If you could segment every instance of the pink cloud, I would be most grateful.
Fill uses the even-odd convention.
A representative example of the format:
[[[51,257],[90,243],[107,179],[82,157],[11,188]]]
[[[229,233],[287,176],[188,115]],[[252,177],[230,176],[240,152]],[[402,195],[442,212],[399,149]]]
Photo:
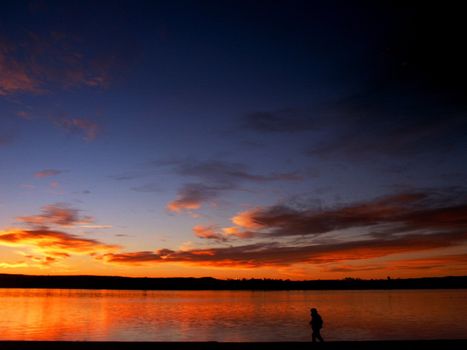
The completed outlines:
[[[40,178],[55,176],[60,174],[63,173],[63,170],[53,169],[46,169],[39,171],[34,174],[35,177]]]

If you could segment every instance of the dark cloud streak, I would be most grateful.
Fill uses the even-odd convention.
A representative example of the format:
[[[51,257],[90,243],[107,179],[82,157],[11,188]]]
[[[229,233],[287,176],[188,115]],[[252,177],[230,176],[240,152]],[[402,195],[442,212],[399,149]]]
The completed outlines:
[[[441,230],[449,232],[467,228],[467,210],[466,191],[462,189],[451,188],[443,191],[426,191],[402,193],[383,197],[372,201],[325,209],[296,209],[285,206],[276,206],[256,209],[240,213],[233,220],[237,225],[256,230],[271,237],[306,235],[314,236],[334,231],[355,228],[385,226],[380,235],[385,235],[420,230],[427,232]]]
[[[182,176],[195,178],[201,182],[185,184],[178,192],[177,199],[167,204],[170,211],[179,211],[183,209],[199,209],[204,202],[215,200],[222,193],[237,189],[239,185],[246,182],[261,183],[275,181],[297,181],[302,180],[302,177],[296,173],[276,173],[265,175],[251,173],[246,165],[239,163],[223,161],[210,161],[198,162],[190,160],[182,161],[175,160],[171,161],[155,162],[159,166],[169,166],[173,172]]]
[[[176,251],[165,249],[152,252],[113,253],[105,254],[101,258],[108,263],[127,264],[183,262],[203,265],[256,267],[261,266],[285,266],[298,263],[312,263],[317,264],[374,258],[399,253],[415,252],[454,246],[463,243],[467,240],[467,231],[458,232],[429,234],[413,234],[400,237],[391,237],[386,239],[353,241],[344,243],[301,246],[288,246],[277,243],[260,243],[241,246],[222,248],[201,249],[186,251]]]

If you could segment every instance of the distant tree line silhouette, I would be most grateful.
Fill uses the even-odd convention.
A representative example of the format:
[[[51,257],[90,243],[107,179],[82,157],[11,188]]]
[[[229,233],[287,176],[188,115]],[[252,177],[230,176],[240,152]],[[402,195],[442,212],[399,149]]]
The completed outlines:
[[[77,276],[57,276],[35,275],[0,274],[0,288],[49,288],[72,289],[111,289],[134,290],[345,290],[400,289],[416,289],[467,288],[467,276],[399,279],[374,279],[366,280],[351,278],[347,278],[340,280],[314,280],[296,281],[276,279],[217,279],[209,277],[197,278],[140,278],[109,276],[93,276],[89,275]]]

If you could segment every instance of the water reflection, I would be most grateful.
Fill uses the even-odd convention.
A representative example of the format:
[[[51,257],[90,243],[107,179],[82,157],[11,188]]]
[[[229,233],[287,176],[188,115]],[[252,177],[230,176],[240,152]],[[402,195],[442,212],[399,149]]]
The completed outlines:
[[[204,340],[233,341],[311,341],[311,330],[309,324],[310,306],[317,306],[326,323],[322,335],[329,340],[463,338],[467,332],[467,326],[463,319],[467,313],[466,290],[394,291],[304,291],[275,292],[221,291],[114,291],[15,289],[0,289],[1,304],[0,309],[0,339],[19,340],[121,340],[154,341],[200,341]]]

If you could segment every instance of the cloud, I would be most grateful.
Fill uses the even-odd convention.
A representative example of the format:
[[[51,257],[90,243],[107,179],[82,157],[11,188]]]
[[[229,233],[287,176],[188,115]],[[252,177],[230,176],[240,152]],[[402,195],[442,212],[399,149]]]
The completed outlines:
[[[64,254],[60,255],[55,253],[50,254],[55,256],[40,256],[28,254],[28,255],[24,254],[24,257],[31,261],[34,265],[38,265],[43,267],[47,267],[64,258],[69,257],[69,254]]]
[[[236,226],[226,227],[219,231],[215,226],[196,226],[194,230],[198,237],[220,242],[230,241],[230,237],[254,239],[258,242],[252,244],[222,248],[194,249],[182,251],[172,251],[164,250],[164,258],[160,257],[157,253],[145,254],[145,263],[158,262],[172,262],[219,266],[237,266],[248,267],[272,265],[282,265],[286,266],[299,263],[321,264],[326,263],[335,263],[376,258],[395,254],[417,252],[452,247],[461,247],[467,240],[467,212],[466,191],[462,188],[450,188],[446,189],[413,191],[384,196],[377,199],[330,208],[311,208],[279,206],[256,208],[243,212],[231,219]],[[108,262],[126,263],[125,257],[112,252],[103,259]],[[339,235],[333,238],[314,239],[318,236],[333,234],[338,231]]]
[[[415,252],[463,245],[467,240],[467,198],[465,188],[454,188],[413,191],[384,196],[373,200],[324,209],[280,206],[256,208],[240,213],[232,219],[236,226],[222,228],[221,233],[213,226],[195,226],[194,231],[200,237],[220,241],[228,241],[230,235],[242,238],[264,239],[268,241],[247,245],[224,248],[196,249],[181,252],[173,251],[164,255],[163,262],[186,262],[207,265],[244,266],[287,265],[306,262],[318,264],[370,259],[394,254]],[[329,234],[340,230],[339,239],[316,241],[310,244],[309,240],[297,241],[294,237],[298,236],[314,238],[319,235]],[[125,263],[124,257],[118,257],[118,263]],[[106,257],[109,262],[113,262],[113,254]],[[358,233],[349,233],[349,229],[358,229]],[[279,241],[270,242],[273,237]],[[157,258],[145,262],[161,260]],[[459,256],[454,259],[459,262]]]
[[[341,127],[337,130],[327,130],[332,136],[321,142],[310,147],[306,153],[310,156],[316,156],[328,159],[336,158],[341,159],[363,160],[372,159],[376,156],[381,155],[388,157],[407,158],[426,153],[440,153],[451,151],[460,145],[465,144],[467,138],[459,130],[465,130],[467,123],[463,113],[447,112],[443,113],[439,112],[435,115],[421,110],[416,112],[406,111],[407,112],[393,111],[393,115],[386,111],[373,110],[372,106],[364,105],[363,111],[355,112],[349,111],[342,116]],[[368,101],[367,104],[379,103],[374,101]],[[355,113],[362,114],[362,116],[351,116]],[[347,122],[343,119],[347,113]],[[410,114],[410,118],[405,117]]]
[[[110,229],[114,227],[111,225],[106,225],[88,224],[84,224],[80,225],[81,228],[92,229]]]
[[[211,225],[205,226],[201,225],[197,225],[193,227],[194,234],[199,238],[217,241],[218,242],[225,242],[229,241],[233,238],[249,238],[253,236],[253,233],[249,231],[241,230],[237,227],[225,227],[220,229],[215,225]]]
[[[18,221],[34,227],[46,227],[50,225],[56,225],[61,226],[68,227],[85,224],[89,224],[94,221],[92,217],[88,216],[79,216],[79,210],[71,208],[66,205],[62,203],[55,204],[44,206],[41,210],[43,214],[28,216],[17,217]]]
[[[454,254],[450,255],[435,256],[422,258],[409,259],[405,259],[394,261],[388,262],[386,268],[392,270],[417,269],[427,270],[425,269],[440,269],[451,270],[457,265],[464,265],[464,267],[467,267],[467,254]]]
[[[40,85],[36,78],[34,78],[28,69],[25,63],[13,57],[16,49],[13,45],[4,39],[0,38],[0,96],[3,96],[20,92],[38,93],[41,92]]]
[[[465,269],[467,266],[467,255],[453,254],[451,255],[442,255],[430,257],[404,259],[400,259],[392,261],[388,261],[383,263],[361,264],[356,265],[344,264],[339,264],[331,266],[325,269],[325,271],[332,272],[354,273],[354,272],[383,270],[388,273],[395,271],[400,272],[406,270],[442,270],[449,273],[457,269]]]
[[[300,263],[321,264],[357,260],[362,260],[402,253],[416,252],[456,246],[467,242],[467,231],[459,232],[427,234],[411,234],[398,237],[393,237],[328,244],[297,246],[291,246],[278,243],[258,243],[240,246],[220,248],[196,249],[185,251],[175,251],[167,249],[152,251],[124,253],[109,253],[98,257],[106,262],[127,265],[133,265],[161,263],[187,263],[199,265],[235,267],[284,266]]]
[[[225,227],[221,229],[228,240],[231,237],[246,238],[250,238],[254,236],[254,233],[255,232],[242,230],[237,227]]]
[[[110,253],[102,255],[97,257],[98,260],[102,260],[106,262],[118,264],[131,265],[142,265],[149,262],[151,263],[165,259],[165,257],[174,252],[174,251],[167,249],[161,249],[163,250],[151,251],[128,252],[126,253]]]
[[[301,176],[295,173],[283,173],[263,175],[251,172],[247,166],[241,163],[215,160],[209,161],[200,161],[187,160],[183,161],[172,161],[158,162],[155,164],[162,166],[171,166],[174,172],[182,176],[193,177],[203,182],[225,186],[234,186],[240,182],[244,181],[259,182],[282,181],[293,181],[302,180]]]
[[[86,141],[93,141],[97,137],[101,130],[101,127],[96,123],[92,121],[84,119],[78,118],[73,118],[69,119],[65,118],[61,118],[56,120],[55,124],[71,133],[77,133],[82,134]]]
[[[96,259],[111,264],[138,266],[166,263],[176,263],[206,266],[234,267],[289,266],[296,264],[313,264],[328,272],[350,272],[352,266],[360,264],[360,270],[409,269],[438,268],[444,262],[460,268],[465,265],[466,257],[462,254],[423,259],[400,257],[400,254],[405,254],[434,251],[447,248],[463,249],[467,244],[467,205],[465,188],[448,188],[435,190],[423,190],[394,194],[367,201],[331,208],[319,209],[313,208],[309,209],[280,206],[265,208],[256,208],[242,213],[233,220],[236,226],[219,229],[214,225],[198,225],[193,228],[194,233],[200,238],[211,240],[217,243],[230,241],[230,237],[255,238],[254,242],[250,244],[203,248],[163,249],[130,252],[112,251],[96,255]],[[312,240],[296,239],[296,235],[311,238],[337,231],[341,233],[331,239]],[[393,256],[392,260],[369,264],[365,260]],[[358,228],[357,232],[344,231]]]
[[[46,169],[39,171],[34,174],[35,177],[40,178],[55,176],[63,173],[64,172],[63,170],[55,169]]]
[[[297,209],[285,206],[277,206],[258,208],[242,212],[232,218],[233,223],[243,228],[256,230],[259,236],[264,235],[271,237],[305,235],[316,236],[338,230],[343,230],[353,228],[379,228],[381,235],[386,235],[411,231],[429,231],[443,230],[447,231],[463,229],[467,229],[467,202],[461,198],[467,198],[463,189],[450,189],[443,191],[426,191],[402,193],[388,196],[365,202],[352,204],[335,208],[317,209]]]
[[[167,208],[169,211],[176,212],[199,209],[202,204],[217,197],[219,188],[207,186],[202,184],[196,183],[191,183],[183,186],[179,191],[176,199],[168,203]]]
[[[203,239],[207,239],[219,241],[226,241],[226,237],[217,231],[216,227],[211,225],[212,226],[207,226],[197,225],[193,227],[193,230],[196,236]]]
[[[77,254],[94,255],[98,253],[105,253],[117,250],[120,246],[106,244],[97,240],[84,238],[71,234],[63,232],[45,229],[30,230],[12,229],[13,230],[0,231],[0,245],[18,247],[28,247],[36,250],[48,257],[45,261],[51,263],[59,259],[63,259],[73,254]]]
[[[261,183],[275,181],[297,181],[303,178],[295,173],[275,173],[266,175],[256,174],[250,171],[246,165],[240,163],[223,161],[196,161],[190,160],[180,161],[176,160],[172,161],[157,162],[156,164],[160,166],[170,166],[175,173],[182,176],[195,178],[200,182],[185,184],[178,192],[177,199],[169,203],[167,208],[172,211],[179,212],[187,209],[192,210],[199,209],[205,202],[214,200],[222,193],[237,189],[239,185],[246,182]]]
[[[100,52],[94,52],[92,56],[84,50],[78,39],[65,33],[51,32],[34,32],[22,31],[12,41],[5,37],[0,38],[0,96],[22,93],[40,94],[45,93],[55,87],[65,89],[83,86],[92,87],[103,87],[107,85],[110,79],[110,72],[113,65],[108,53]]]
[[[20,262],[10,263],[4,262],[0,262],[0,268],[19,268],[26,267],[29,265],[25,262],[21,261]]]

